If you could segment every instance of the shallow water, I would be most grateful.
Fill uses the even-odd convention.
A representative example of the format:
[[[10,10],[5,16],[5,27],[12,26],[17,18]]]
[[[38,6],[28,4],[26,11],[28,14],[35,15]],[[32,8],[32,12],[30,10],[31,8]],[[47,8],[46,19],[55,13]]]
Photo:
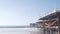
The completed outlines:
[[[41,30],[37,28],[0,28],[0,34],[42,34]]]

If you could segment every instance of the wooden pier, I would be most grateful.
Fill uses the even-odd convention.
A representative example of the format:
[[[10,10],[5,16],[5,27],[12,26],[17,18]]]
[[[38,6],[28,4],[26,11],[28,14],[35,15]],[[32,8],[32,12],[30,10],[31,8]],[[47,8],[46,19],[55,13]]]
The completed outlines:
[[[60,34],[60,10],[58,10],[55,12],[50,14],[39,19],[40,20],[42,21],[36,22],[37,25],[36,25],[39,29],[39,27],[43,29],[43,33],[46,34]]]

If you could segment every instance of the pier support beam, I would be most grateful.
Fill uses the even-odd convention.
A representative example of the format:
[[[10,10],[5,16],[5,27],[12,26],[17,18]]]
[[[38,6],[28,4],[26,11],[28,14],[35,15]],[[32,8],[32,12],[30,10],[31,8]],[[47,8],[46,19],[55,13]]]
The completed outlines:
[[[60,30],[58,28],[58,34],[60,34]]]

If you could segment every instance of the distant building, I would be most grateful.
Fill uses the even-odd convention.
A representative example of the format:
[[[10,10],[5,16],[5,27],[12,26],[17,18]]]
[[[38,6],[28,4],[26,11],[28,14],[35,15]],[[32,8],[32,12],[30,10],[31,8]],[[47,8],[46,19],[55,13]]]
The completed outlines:
[[[30,23],[30,26],[35,27],[36,25],[36,23]]]

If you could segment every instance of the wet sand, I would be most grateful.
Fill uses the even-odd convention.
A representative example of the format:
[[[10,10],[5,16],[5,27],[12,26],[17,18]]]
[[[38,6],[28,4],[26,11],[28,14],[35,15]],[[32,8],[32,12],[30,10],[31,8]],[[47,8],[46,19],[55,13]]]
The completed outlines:
[[[43,34],[41,30],[37,28],[0,28],[0,34]]]

